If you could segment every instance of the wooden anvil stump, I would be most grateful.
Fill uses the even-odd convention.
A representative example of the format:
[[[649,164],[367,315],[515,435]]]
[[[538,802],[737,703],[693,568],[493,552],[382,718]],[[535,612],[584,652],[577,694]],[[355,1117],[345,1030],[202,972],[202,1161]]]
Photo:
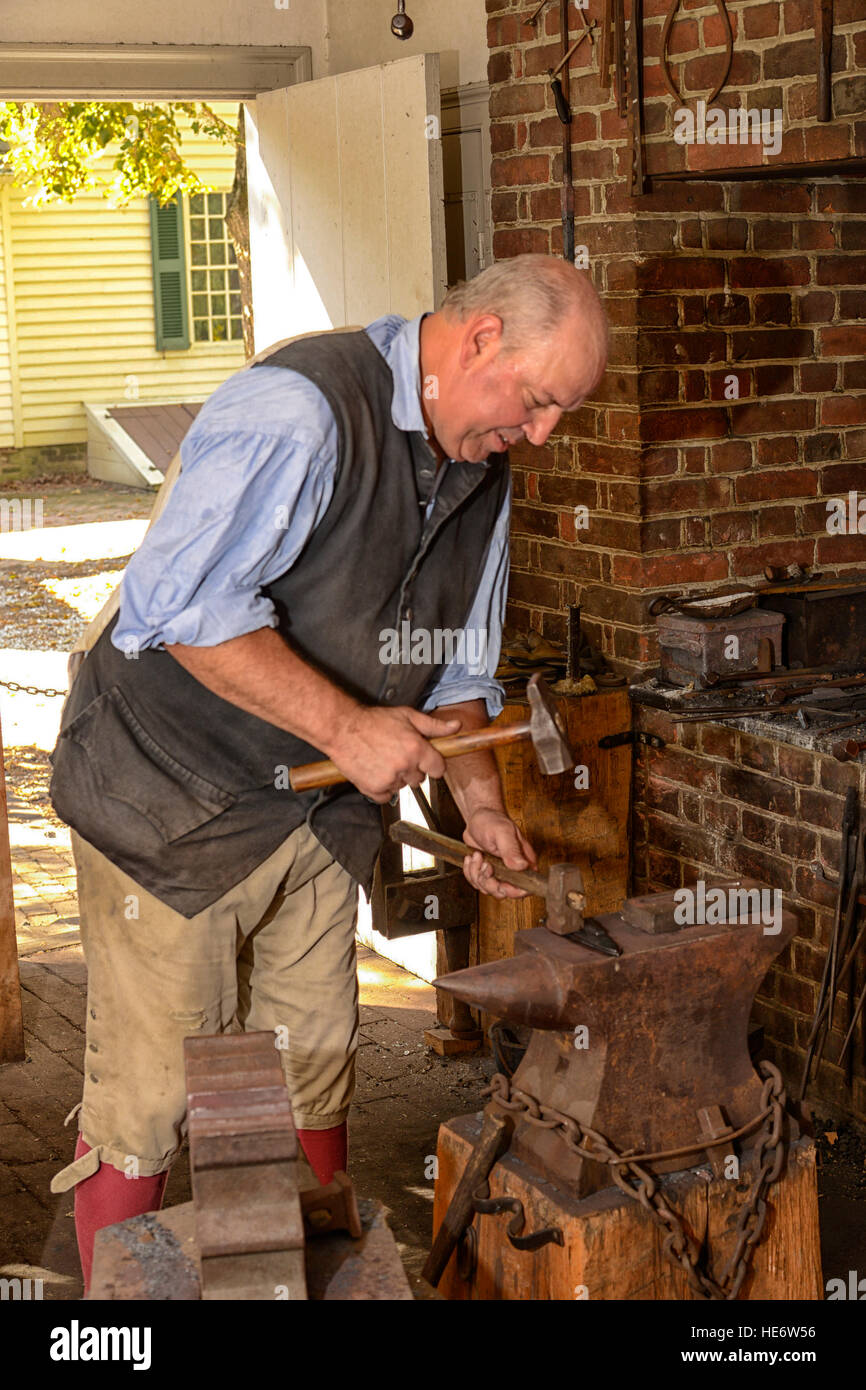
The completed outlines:
[[[754,1188],[764,1156],[759,1146],[769,1125],[767,1088],[749,1056],[748,1025],[754,996],[773,959],[796,933],[796,918],[763,886],[750,879],[715,886],[737,910],[699,912],[697,925],[680,925],[672,893],[627,901],[621,911],[597,919],[622,949],[620,957],[605,956],[539,927],[517,936],[515,957],[464,970],[435,983],[500,1020],[533,1029],[527,1052],[510,1081],[495,1089],[486,1113],[509,1116],[509,1137],[490,1173],[488,1194],[479,1187],[473,1235],[462,1244],[463,1281],[452,1257],[442,1287],[447,1296],[575,1298],[574,1286],[593,1284],[593,1297],[683,1297],[684,1278],[671,1278],[658,1227],[636,1201],[614,1186],[611,1164],[576,1152],[567,1131],[580,1148],[600,1151],[585,1131],[595,1131],[617,1156],[629,1156],[664,1186],[671,1182],[685,1205],[677,1209],[698,1249],[706,1236],[717,1243],[710,1264],[720,1270],[722,1254],[733,1242],[738,1211]],[[814,1146],[800,1135],[797,1118],[787,1111],[780,1126],[788,1153],[769,1190],[791,1207],[791,1222],[768,1218],[762,1240],[770,1243],[768,1292],[750,1294],[751,1272],[739,1297],[820,1297]],[[438,1232],[469,1153],[475,1117],[464,1116],[441,1127],[434,1226]],[[600,1253],[606,1221],[614,1223],[619,1238],[633,1243],[629,1291],[614,1292]],[[518,1197],[523,1209],[522,1235],[556,1228],[560,1239],[532,1251],[510,1244],[498,1196]],[[641,1292],[643,1270],[666,1267],[655,1292]],[[533,1293],[535,1260],[545,1291]]]

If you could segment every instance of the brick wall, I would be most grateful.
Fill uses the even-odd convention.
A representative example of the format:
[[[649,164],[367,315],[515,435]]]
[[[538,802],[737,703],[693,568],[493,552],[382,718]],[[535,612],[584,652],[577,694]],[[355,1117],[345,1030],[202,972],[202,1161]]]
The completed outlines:
[[[563,422],[544,449],[513,449],[515,484],[510,617],[562,639],[566,604],[581,603],[585,629],[621,670],[640,673],[657,658],[648,604],[657,592],[761,577],[766,565],[799,562],[835,571],[866,564],[866,535],[828,534],[826,499],[866,488],[866,178],[830,176],[820,161],[866,156],[866,17],[861,0],[836,0],[833,54],[835,121],[825,126],[814,121],[815,51],[811,0],[727,0],[736,40],[729,86],[712,105],[781,108],[784,140],[778,159],[815,165],[773,180],[722,178],[655,181],[644,197],[629,197],[627,130],[597,75],[597,56],[585,40],[573,58],[571,87],[576,236],[607,309],[613,335],[610,367],[595,397]],[[635,892],[748,873],[778,889],[800,916],[800,931],[765,983],[755,1014],[765,1027],[768,1051],[797,1082],[832,921],[832,891],[809,868],[819,858],[836,871],[844,789],[864,771],[802,749],[713,725],[675,725],[663,714],[638,708],[635,722],[664,736],[666,749],[637,755],[633,832]],[[549,4],[537,34],[524,24],[529,0],[487,0],[495,255],[560,251],[561,132],[546,74],[560,54],[558,4]],[[644,0],[646,149],[649,170],[730,169],[731,148],[677,146],[672,137],[676,102],[664,90],[658,55],[666,0]],[[674,75],[691,98],[707,94],[716,79],[722,39],[715,6],[682,0],[673,36]],[[866,1118],[866,1081],[858,1059],[853,1097],[829,1059],[814,1091],[820,1101]],[[736,162],[770,161],[762,151],[737,148]],[[589,529],[575,528],[577,506],[589,508]],[[826,1053],[834,1059],[843,1034],[833,1031]],[[572,5],[568,31],[576,37],[582,20]]]
[[[661,751],[643,749],[636,754],[632,837],[635,892],[657,891],[744,875],[782,891],[784,905],[798,914],[798,933],[766,977],[753,1016],[765,1028],[765,1054],[780,1065],[790,1084],[799,1081],[832,925],[835,897],[833,889],[813,874],[812,863],[821,861],[832,876],[838,869],[844,796],[849,786],[858,786],[862,805],[866,805],[866,767],[714,723],[674,724],[667,714],[645,708],[636,709],[636,725],[662,736],[667,744]],[[842,990],[821,1068],[809,1093],[824,1105],[866,1119],[866,1074],[861,1033],[855,1035],[853,1092],[846,1088],[843,1072],[835,1063],[847,1026],[847,992]]]
[[[652,595],[673,586],[713,584],[760,576],[766,563],[845,567],[866,562],[866,536],[827,536],[826,499],[863,485],[866,444],[866,327],[866,179],[801,177],[787,181],[657,181],[641,199],[628,197],[626,127],[597,80],[597,58],[586,41],[573,58],[571,87],[577,245],[585,247],[613,329],[610,368],[593,400],[564,421],[545,449],[516,448],[511,618],[562,638],[564,605],[581,602],[587,631],[623,670],[640,670],[655,658],[654,632],[645,612]],[[498,259],[526,251],[561,251],[559,192],[561,133],[546,74],[559,55],[558,6],[550,4],[538,37],[524,22],[527,5],[489,0],[494,250]],[[809,112],[814,93],[811,6],[795,0],[769,4],[728,0],[737,37],[730,84],[716,104],[776,103],[786,114],[782,157],[819,159],[866,152],[866,77],[866,24],[854,16],[859,0],[837,0],[834,56],[838,120],[819,128]],[[662,89],[658,52],[664,0],[646,0],[647,157],[650,169],[694,155],[669,138],[675,102]],[[684,2],[673,45],[678,77],[692,93],[713,80],[698,53],[713,31],[715,7]],[[575,508],[590,510],[589,528],[575,530]],[[569,32],[576,36],[580,19],[573,7]]]

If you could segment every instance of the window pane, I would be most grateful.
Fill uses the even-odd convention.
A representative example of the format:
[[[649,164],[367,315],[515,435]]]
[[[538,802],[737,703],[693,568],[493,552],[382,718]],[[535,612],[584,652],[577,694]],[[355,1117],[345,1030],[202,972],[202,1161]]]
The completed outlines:
[[[242,302],[240,293],[234,293],[230,295],[229,302],[229,310],[232,315],[239,315],[242,311]]]
[[[205,294],[194,294],[192,297],[192,303],[193,315],[198,318],[204,317],[208,317],[208,296]]]
[[[206,223],[204,218],[190,218],[190,239],[193,241],[203,241],[206,237]]]
[[[208,341],[209,337],[208,324],[207,320],[194,320],[194,336],[196,341]]]
[[[191,245],[191,261],[193,265],[205,265],[207,262],[207,246],[203,243],[195,243]]]
[[[220,270],[211,270],[209,273],[209,283],[211,291],[223,291],[225,286],[225,272]]]
[[[224,242],[220,243],[210,242],[210,261],[212,265],[224,265],[226,261],[226,246]]]
[[[204,195],[198,194],[190,197],[189,204],[191,215],[204,214]]]
[[[223,201],[224,195],[220,193],[211,193],[207,195],[208,214],[222,214],[224,211],[224,205]]]
[[[239,271],[235,268],[230,268],[228,273],[229,281],[229,288],[232,290],[236,290],[240,288]]]
[[[224,240],[226,235],[226,230],[224,221],[219,218],[208,218],[208,235],[210,240],[216,242]]]
[[[233,244],[230,239],[228,243],[229,262],[232,266],[237,264],[237,259],[235,249]]]
[[[212,341],[225,341],[227,337],[227,324],[225,319],[218,320],[214,319],[212,325]]]
[[[242,321],[239,317],[230,319],[231,339],[243,339],[243,332]]]
[[[191,288],[193,292],[207,291],[207,271],[197,270],[191,273]]]
[[[226,313],[226,298],[225,294],[211,295],[211,313],[215,316],[224,316]]]

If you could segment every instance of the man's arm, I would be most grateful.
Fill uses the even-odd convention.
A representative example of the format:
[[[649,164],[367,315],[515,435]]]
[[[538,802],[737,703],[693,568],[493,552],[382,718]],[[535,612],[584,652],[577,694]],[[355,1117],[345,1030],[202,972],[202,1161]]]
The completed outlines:
[[[419,786],[427,776],[441,777],[445,770],[445,761],[428,742],[432,735],[459,732],[459,719],[451,717],[446,722],[408,707],[363,706],[302,659],[276,630],[265,627],[210,647],[166,643],[166,649],[195,679],[222,698],[319,748],[363,794],[378,803],[387,802],[403,785]]]
[[[501,858],[509,868],[524,869],[537,866],[535,851],[506,811],[497,764],[491,750],[480,750],[446,760],[446,781],[466,823],[464,838],[466,843]],[[479,853],[464,860],[464,873],[471,884],[478,890],[498,898],[519,898],[525,896],[524,891],[496,880],[493,870]],[[482,727],[489,722],[484,700],[478,699],[435,709],[435,716],[441,720],[459,718],[463,732]]]

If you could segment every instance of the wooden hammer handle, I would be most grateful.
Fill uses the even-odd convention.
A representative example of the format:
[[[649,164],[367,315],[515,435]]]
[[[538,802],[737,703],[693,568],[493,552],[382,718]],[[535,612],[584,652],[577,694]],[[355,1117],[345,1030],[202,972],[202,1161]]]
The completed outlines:
[[[390,836],[394,840],[461,867],[465,859],[476,852],[471,846],[438,833],[407,822],[399,821],[390,826]],[[547,880],[544,875],[530,870],[522,871],[510,869],[497,857],[483,852],[484,861],[492,866],[496,879],[522,889],[528,893],[547,898]]]
[[[530,736],[530,721],[522,721],[517,723],[488,726],[464,733],[430,739],[430,743],[445,759],[478,750],[516,742]],[[332,760],[325,760],[295,767],[291,770],[289,779],[292,791],[301,791],[335,785],[348,780]]]

